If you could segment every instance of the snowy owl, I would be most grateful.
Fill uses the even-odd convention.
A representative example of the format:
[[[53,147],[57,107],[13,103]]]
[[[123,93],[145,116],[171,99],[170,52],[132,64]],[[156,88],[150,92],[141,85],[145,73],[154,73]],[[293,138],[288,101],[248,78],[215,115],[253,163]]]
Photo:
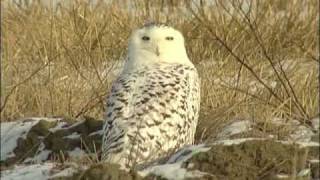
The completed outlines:
[[[149,162],[170,153],[187,144],[193,144],[198,118],[200,102],[200,92],[198,72],[188,57],[185,48],[183,35],[178,31],[171,27],[164,25],[149,24],[133,32],[129,40],[128,57],[126,61],[122,72],[118,78],[113,84],[112,89],[107,101],[107,111],[105,117],[105,122],[103,128],[102,155],[102,161],[120,164],[124,169],[133,168],[138,164]]]

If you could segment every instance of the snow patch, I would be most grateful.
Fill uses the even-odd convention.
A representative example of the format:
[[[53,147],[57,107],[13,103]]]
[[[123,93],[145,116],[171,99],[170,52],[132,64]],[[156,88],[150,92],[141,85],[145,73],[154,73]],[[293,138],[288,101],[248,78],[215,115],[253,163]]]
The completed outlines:
[[[172,156],[170,158],[167,162],[166,164],[152,166],[145,169],[141,171],[139,171],[139,174],[144,177],[151,174],[165,178],[169,180],[180,180],[188,178],[199,178],[205,175],[209,175],[210,174],[206,173],[196,170],[197,171],[191,171],[181,167],[182,163],[186,161],[191,158],[194,154],[196,154],[200,152],[205,152],[211,149],[209,148],[211,147],[207,147],[203,144],[199,145],[198,145],[186,147],[176,153]]]
[[[85,157],[84,156],[86,155],[85,151],[84,151],[78,147],[77,146],[74,150],[70,151],[68,151],[68,155],[73,158]]]
[[[226,145],[224,146],[237,145],[243,143],[247,141],[258,140],[266,140],[266,138],[240,138],[238,139],[233,139],[219,140],[214,142],[213,145]]]
[[[279,179],[286,179],[290,177],[288,174],[278,174],[275,176]]]
[[[13,151],[17,146],[17,140],[20,138],[26,138],[26,136],[32,127],[38,123],[40,119],[27,119],[27,120],[11,122],[4,122],[0,123],[1,133],[1,161],[8,159],[6,158],[14,157],[15,155]]]
[[[24,163],[31,163],[29,162],[36,163],[40,163],[44,161],[48,160],[49,155],[53,152],[50,150],[45,149],[45,145],[42,143],[41,143],[38,148],[37,152],[35,156],[31,158],[30,157],[24,160]]]
[[[62,118],[58,118],[44,117],[27,117],[29,118],[25,118],[17,121],[21,122],[20,121],[26,122],[24,121],[38,121],[42,120],[49,121],[58,121],[62,120]]]
[[[320,122],[319,117],[315,117],[317,118],[313,118],[311,121],[312,125],[314,129],[319,130],[319,120]]]
[[[76,122],[72,124],[72,125],[67,127],[66,129],[68,129],[78,126],[83,123],[85,122],[85,120],[81,120],[81,121]],[[63,128],[63,127],[62,126],[62,128]]]
[[[199,144],[201,145],[197,145],[186,147],[182,149],[176,153],[172,156],[171,155],[170,159],[166,162],[169,163],[169,164],[179,162],[181,165],[181,163],[186,161],[191,158],[194,154],[196,154],[200,152],[205,152],[210,150],[212,148],[210,147],[205,146],[205,144]]]
[[[211,145],[226,145],[224,146],[237,145],[248,141],[257,140],[266,140],[271,138],[240,138],[238,139],[232,139],[220,140],[216,141]],[[316,147],[320,146],[320,144],[317,142],[311,142],[293,141],[275,140],[275,142],[278,142],[284,144],[289,144],[289,145],[293,144],[297,144],[301,146],[302,147]]]
[[[303,169],[296,175],[299,177],[303,177],[311,174],[311,171],[308,167],[307,169]]]
[[[50,132],[56,132],[58,130],[62,129],[69,124],[65,122],[58,121],[57,125],[54,127],[49,129]]]
[[[298,120],[288,120],[281,118],[274,118],[269,122],[275,125],[285,125],[290,126],[288,125],[293,126],[297,126],[301,124]]]
[[[285,144],[297,144],[302,147],[316,147],[320,146],[319,142],[311,142],[313,141],[309,142],[293,141],[275,141],[278,142]]]
[[[89,136],[98,135],[103,135],[104,132],[102,128],[101,130],[99,130],[95,132],[90,133]]]
[[[311,127],[308,127],[304,125],[302,125],[300,121],[296,120],[287,120],[279,118],[275,118],[271,120],[271,122],[272,124],[280,126],[280,125],[289,127],[293,130],[286,139],[289,141],[302,142],[310,142],[315,134]],[[313,128],[316,128],[317,125],[316,124],[319,119],[315,118],[311,120]]]
[[[228,125],[224,128],[223,129],[217,136],[217,138],[221,140],[222,139],[226,139],[233,135],[243,133],[241,132],[246,132],[250,130],[251,130],[251,124],[252,124],[249,120],[245,120],[243,121],[238,121],[234,122],[229,125]]]
[[[189,171],[183,168],[181,168],[181,164],[179,163],[176,163],[172,164],[168,164],[153,166],[144,170],[139,172],[140,175],[144,177],[150,174],[151,174],[165,178],[169,180],[182,180],[188,178],[199,178],[205,175],[207,175],[208,174],[203,172],[197,171]]]
[[[82,136],[76,132],[73,132],[72,134],[65,136],[62,138],[74,139],[78,139]]]
[[[1,172],[1,180],[22,180],[20,179],[27,180],[47,180],[52,178],[61,177],[71,176],[72,174],[76,172],[76,169],[72,167],[69,167],[62,170],[58,170],[61,169],[57,166],[60,164],[52,163],[38,163],[40,164],[22,165],[14,166],[13,169],[7,170],[5,170]],[[56,171],[58,172],[56,173],[52,173]]]
[[[22,165],[16,166],[13,168],[15,169],[2,171],[1,175],[1,179],[4,180],[22,180],[20,179],[27,180],[45,180],[49,179],[50,175],[50,171],[54,166],[54,164],[52,163],[44,163],[42,164],[27,165],[29,166]]]
[[[312,159],[307,161],[311,162],[309,163],[320,163],[320,160],[318,159]]]
[[[70,167],[68,168],[67,168],[49,177],[51,178],[49,179],[53,178],[64,177],[71,176],[78,171],[75,170],[77,169],[75,169],[71,167]]]
[[[63,119],[61,118],[57,118],[37,117],[32,117],[10,122],[1,122],[0,125],[1,133],[0,137],[1,143],[1,161],[3,161],[11,157],[14,157],[15,155],[13,151],[17,146],[17,142],[19,138],[27,139],[26,138],[26,137],[32,127],[36,125],[40,120],[49,121],[58,121],[58,122]],[[45,154],[41,154],[42,157]]]
[[[306,127],[307,126],[300,125],[300,127],[299,125],[291,135],[290,133],[289,139],[294,141],[303,142],[310,142],[312,138],[315,134],[310,128]]]
[[[32,162],[39,163],[47,160],[49,156],[52,152],[51,150],[44,150],[42,151],[34,157],[32,158]]]
[[[24,160],[24,163],[28,163],[32,162],[33,163],[40,163],[47,160],[49,156],[52,152],[51,150],[47,150],[45,149],[45,145],[42,143],[41,143],[38,148],[37,152],[35,156],[31,158],[30,157]]]

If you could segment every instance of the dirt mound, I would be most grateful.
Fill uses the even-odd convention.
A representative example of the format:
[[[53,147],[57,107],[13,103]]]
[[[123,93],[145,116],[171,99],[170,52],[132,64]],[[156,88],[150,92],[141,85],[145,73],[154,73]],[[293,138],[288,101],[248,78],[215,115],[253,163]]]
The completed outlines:
[[[90,179],[109,180],[140,180],[145,179],[136,172],[132,171],[133,172],[129,172],[122,170],[121,170],[119,165],[111,164],[101,163],[92,166],[84,172],[75,174],[74,176],[69,179],[72,180],[85,180]]]
[[[318,146],[304,146],[296,144],[292,144],[271,140],[250,140],[237,144],[228,145],[222,144],[214,145],[209,151],[200,153],[194,156],[188,161],[184,162],[183,167],[187,167],[192,166],[191,170],[197,170],[211,174],[219,179],[273,179],[279,179],[283,176],[298,176],[304,179],[310,179],[310,177],[319,178],[318,170],[314,168],[309,170],[312,160],[319,159]],[[312,170],[311,173],[306,173],[310,170]]]

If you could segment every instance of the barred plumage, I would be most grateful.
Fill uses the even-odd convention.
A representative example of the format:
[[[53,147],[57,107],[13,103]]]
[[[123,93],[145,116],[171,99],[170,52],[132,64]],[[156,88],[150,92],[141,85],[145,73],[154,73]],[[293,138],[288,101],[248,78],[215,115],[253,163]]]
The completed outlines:
[[[129,46],[129,58],[125,65],[124,69],[119,77],[114,83],[110,94],[107,101],[107,108],[102,147],[102,159],[108,162],[121,164],[124,168],[130,168],[137,164],[151,161],[179,148],[184,145],[193,143],[198,117],[200,102],[200,97],[199,80],[197,71],[186,55],[183,38],[179,32],[170,27],[146,26],[134,32],[131,38]]]

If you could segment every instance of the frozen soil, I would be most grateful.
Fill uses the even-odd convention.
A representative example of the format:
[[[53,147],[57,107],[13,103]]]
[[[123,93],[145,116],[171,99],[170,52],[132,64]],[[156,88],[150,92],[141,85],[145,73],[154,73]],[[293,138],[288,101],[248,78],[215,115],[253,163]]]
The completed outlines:
[[[293,129],[287,136],[281,134],[281,138],[267,132],[261,132],[256,125],[246,121],[236,121],[227,125],[218,133],[216,137],[205,143],[186,147],[167,157],[148,165],[142,165],[135,170],[127,171],[120,169],[118,165],[99,162],[99,158],[102,135],[102,121],[91,118],[86,118],[81,121],[75,121],[62,118],[30,118],[18,121],[13,124],[1,123],[1,179],[15,180],[22,179],[38,180],[53,179],[67,180],[80,179],[124,180],[157,179],[256,179],[289,179],[293,177],[297,179],[319,179],[319,126],[312,129],[299,125],[292,125]],[[278,122],[269,127],[276,128],[281,128],[285,125]]]
[[[228,145],[223,143],[212,146],[212,147],[209,151],[200,153],[195,155],[189,160],[182,165],[185,167],[191,166],[191,169],[197,169],[203,172],[207,172],[217,179],[277,179],[280,174],[290,175],[297,175],[302,172],[310,166],[310,160],[319,159],[318,150],[319,146],[304,146],[297,144],[286,143],[269,139],[261,140],[263,139],[253,139],[238,143],[235,139],[234,144]],[[312,172],[314,177],[319,176],[315,168]],[[309,178],[310,176],[300,174],[301,177]]]

